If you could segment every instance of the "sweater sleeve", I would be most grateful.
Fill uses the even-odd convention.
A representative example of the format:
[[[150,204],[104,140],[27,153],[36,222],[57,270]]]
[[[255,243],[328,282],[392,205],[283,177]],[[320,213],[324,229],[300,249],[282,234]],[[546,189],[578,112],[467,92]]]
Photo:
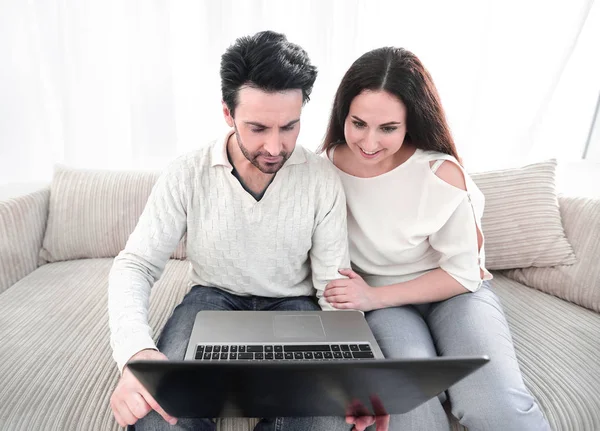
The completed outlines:
[[[108,302],[109,323],[111,335],[110,340],[114,358],[120,371],[134,354],[144,349],[157,349],[152,337],[148,319],[148,312],[151,287],[160,277],[171,254],[186,231],[186,201],[185,168],[180,160],[172,164],[159,178],[153,189],[143,212],[134,231],[130,236],[124,249],[115,259],[109,275]]]
[[[342,268],[350,268],[350,263],[348,247],[347,218],[346,200],[342,184],[338,176],[327,164],[323,182],[317,186],[320,188],[320,197],[316,214],[316,219],[312,239],[312,247],[310,251],[310,258],[313,282],[321,308],[325,310],[336,310],[323,296],[326,285],[332,280],[345,278],[337,271]]]

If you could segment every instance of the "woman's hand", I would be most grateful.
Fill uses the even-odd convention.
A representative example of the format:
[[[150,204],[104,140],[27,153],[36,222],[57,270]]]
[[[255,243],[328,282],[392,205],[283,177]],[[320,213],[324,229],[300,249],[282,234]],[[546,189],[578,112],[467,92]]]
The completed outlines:
[[[349,278],[347,279],[340,279],[330,282],[326,287],[324,294],[327,301],[334,307],[340,309],[352,309],[364,311],[369,311],[380,307],[377,289],[370,286],[357,274],[350,269],[340,269],[339,273]]]
[[[384,416],[359,416],[361,417],[347,416],[345,421],[349,424],[354,424],[353,431],[364,431],[370,426],[374,424],[376,425],[376,431],[388,431],[389,429],[390,418],[389,414]]]
[[[351,431],[364,431],[370,426],[374,424],[376,425],[376,431],[389,431],[390,417],[385,410],[382,402],[378,396],[372,395],[370,398],[375,416],[369,415],[369,412],[361,402],[357,400],[352,401],[347,412],[346,421],[349,424],[355,424]]]

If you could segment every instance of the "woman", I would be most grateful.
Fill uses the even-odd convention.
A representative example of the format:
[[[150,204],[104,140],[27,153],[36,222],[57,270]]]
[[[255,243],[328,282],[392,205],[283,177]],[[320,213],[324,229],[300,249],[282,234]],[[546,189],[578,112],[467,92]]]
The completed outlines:
[[[433,81],[417,57],[405,49],[387,47],[368,52],[358,59],[346,73],[337,91],[323,149],[338,170],[347,196],[350,250],[353,269],[339,270],[345,278],[330,282],[324,295],[336,309],[362,309],[385,355],[392,358],[438,356],[489,355],[491,360],[486,366],[451,387],[448,392],[453,414],[470,430],[547,430],[549,426],[534,399],[523,384],[508,326],[498,299],[489,287],[491,275],[485,268],[484,243],[480,225],[484,202],[483,196],[462,167]],[[391,417],[390,429],[425,430],[449,429],[449,424],[440,400],[436,397],[408,414]],[[349,418],[360,429],[364,429],[363,419]]]

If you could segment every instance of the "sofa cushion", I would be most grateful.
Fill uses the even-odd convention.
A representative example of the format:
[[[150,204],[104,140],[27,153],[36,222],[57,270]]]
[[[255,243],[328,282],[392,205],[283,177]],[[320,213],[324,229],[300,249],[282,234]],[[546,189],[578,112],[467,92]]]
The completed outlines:
[[[46,263],[84,258],[102,258],[115,257],[125,246],[126,242],[136,225],[159,174],[155,172],[107,171],[79,170],[57,167],[52,181],[47,226],[40,256]],[[185,236],[171,257],[178,259],[185,259]]]
[[[600,314],[531,288],[498,273],[494,273],[495,279],[492,284],[503,305],[512,334],[521,370],[526,384],[537,399],[553,430],[600,430],[600,391],[600,368],[597,361],[600,356],[600,342],[598,338],[600,331]]]
[[[109,406],[109,399],[118,378],[117,368],[111,357],[107,312],[107,278],[113,259],[89,259],[44,265],[0,295],[0,381],[0,429],[20,430],[41,429],[66,429],[118,430]],[[496,272],[494,286],[503,303],[512,332],[525,382],[539,401],[554,430],[600,429],[600,413],[596,410],[600,403],[600,374],[596,362],[600,352],[597,336],[600,331],[600,315],[591,311],[522,285]],[[186,262],[171,260],[151,293],[150,322],[155,331],[155,338],[176,306],[187,292],[188,266]],[[220,431],[251,431],[256,420],[227,419],[219,422]]]
[[[596,311],[600,312],[600,199],[564,197],[559,197],[560,210],[567,237],[572,245],[578,260],[574,265],[564,265],[542,268],[525,268],[506,271],[506,275],[522,283]]]
[[[118,379],[117,367],[111,356],[107,310],[107,282],[112,259],[87,259],[49,264],[42,266],[0,295],[0,382],[0,430],[119,430],[110,410],[109,400]],[[155,330],[155,340],[173,310],[188,290],[188,263],[177,260],[170,260],[161,279],[153,288],[150,303],[150,324]],[[251,430],[255,420],[229,420],[220,423],[220,430],[237,431]]]
[[[482,220],[482,229],[485,237],[486,267],[491,270],[533,267],[542,267],[574,264],[576,260],[573,250],[566,237],[561,220],[555,187],[556,161],[551,160],[519,168],[470,174],[472,178],[485,196],[485,208]]]

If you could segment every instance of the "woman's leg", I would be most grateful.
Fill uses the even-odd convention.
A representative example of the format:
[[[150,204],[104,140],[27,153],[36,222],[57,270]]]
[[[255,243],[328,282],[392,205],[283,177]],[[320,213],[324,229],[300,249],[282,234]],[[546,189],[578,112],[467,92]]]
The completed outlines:
[[[410,306],[403,306],[376,310],[366,313],[366,318],[373,333],[386,358],[413,358],[436,357],[437,353],[426,323],[417,308]],[[390,423],[390,430],[449,430],[449,424],[447,416],[437,396],[406,414],[398,415],[392,415]]]
[[[466,293],[432,305],[425,316],[439,354],[445,356],[486,355],[490,356],[490,362],[454,385],[448,391],[453,415],[457,417],[462,424],[472,430],[550,430],[549,426],[534,398],[525,387],[518,365],[508,325],[499,300],[490,288],[488,282],[484,284],[476,293]]]

